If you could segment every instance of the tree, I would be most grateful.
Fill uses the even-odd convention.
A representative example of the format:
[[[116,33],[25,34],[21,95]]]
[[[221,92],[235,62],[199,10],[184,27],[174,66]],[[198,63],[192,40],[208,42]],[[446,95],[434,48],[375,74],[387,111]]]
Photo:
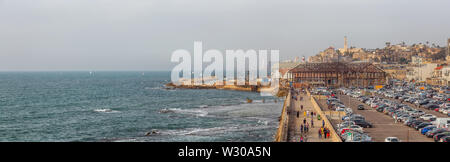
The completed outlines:
[[[399,63],[402,64],[407,64],[409,61],[405,58],[401,57],[403,58],[400,58]]]
[[[433,55],[431,55],[431,56],[433,60],[438,60],[445,59],[446,55],[446,51],[445,50],[441,50],[440,52]]]

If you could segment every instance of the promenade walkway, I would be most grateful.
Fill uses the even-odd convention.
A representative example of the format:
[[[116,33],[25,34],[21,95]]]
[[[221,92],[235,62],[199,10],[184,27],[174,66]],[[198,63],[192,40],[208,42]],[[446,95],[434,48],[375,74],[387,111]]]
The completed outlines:
[[[316,116],[312,117],[308,113],[305,117],[304,112],[308,112],[310,113],[315,111],[312,105],[310,97],[306,94],[301,93],[299,94],[293,94],[297,97],[297,101],[296,99],[291,100],[291,105],[288,110],[289,111],[289,115],[288,141],[291,142],[299,142],[302,134],[304,137],[304,142],[332,142],[332,140],[330,139],[319,138],[318,133],[319,130],[322,125],[322,120],[317,120]],[[309,131],[303,134],[301,132],[300,128],[304,121],[304,118],[309,125]],[[313,119],[314,127],[311,127],[311,119]],[[303,110],[301,109],[301,105],[303,105]],[[299,115],[297,118],[297,111]]]

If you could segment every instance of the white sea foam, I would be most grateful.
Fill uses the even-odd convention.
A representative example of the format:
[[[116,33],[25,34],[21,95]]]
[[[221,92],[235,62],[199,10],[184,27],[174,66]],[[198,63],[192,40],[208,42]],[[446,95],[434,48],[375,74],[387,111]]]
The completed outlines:
[[[186,114],[198,116],[203,117],[209,114],[208,113],[208,112],[203,110],[197,109],[187,109],[173,108],[169,108],[167,109],[162,109],[161,108],[160,113],[168,113],[172,112],[175,113]]]
[[[113,110],[105,108],[106,109],[97,109],[93,110],[96,112],[107,113],[117,113],[121,111],[119,111]]]
[[[272,127],[271,126],[260,124],[262,125],[246,124],[241,124],[237,125],[223,126],[218,127],[204,128],[189,128],[173,130],[165,130],[161,131],[161,135],[167,135],[184,136],[188,135],[193,136],[207,136],[222,135],[226,133],[239,132],[246,132],[255,130],[259,130],[264,129]]]

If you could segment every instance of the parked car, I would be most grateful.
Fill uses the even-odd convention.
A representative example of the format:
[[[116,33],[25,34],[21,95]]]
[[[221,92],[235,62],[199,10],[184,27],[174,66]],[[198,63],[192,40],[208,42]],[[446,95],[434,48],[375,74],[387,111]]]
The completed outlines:
[[[400,140],[396,137],[387,137],[386,139],[385,137],[385,142],[400,142]]]
[[[374,126],[372,124],[364,120],[354,120],[355,124],[360,126],[364,128],[371,128]]]
[[[433,125],[431,126],[427,126],[421,129],[421,134],[425,135],[426,132],[427,134],[427,132],[432,130],[436,128],[437,127]]]
[[[450,136],[444,136],[446,137],[442,137],[440,140],[440,142],[450,142]]]
[[[432,138],[434,135],[445,132],[448,130],[441,128],[437,129],[434,129],[430,131],[428,131],[425,135],[430,138]]]
[[[422,120],[429,121],[433,119],[434,118],[436,118],[436,116],[430,114],[427,114],[423,115],[420,117]]]
[[[448,136],[450,136],[450,132],[446,131],[448,132],[444,132],[434,135],[433,138],[436,143],[437,142],[443,137]]]
[[[417,131],[418,130],[427,126],[432,125],[432,123],[424,122],[414,127]]]

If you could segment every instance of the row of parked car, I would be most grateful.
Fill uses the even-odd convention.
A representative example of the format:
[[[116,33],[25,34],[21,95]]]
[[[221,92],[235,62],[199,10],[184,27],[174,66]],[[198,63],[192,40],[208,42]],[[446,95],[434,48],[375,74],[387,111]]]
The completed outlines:
[[[427,88],[424,86],[416,86],[411,83],[402,82],[397,86],[387,86],[375,91],[377,93],[386,97],[397,99],[403,102],[407,102],[415,105],[421,108],[423,108],[436,111],[448,116],[450,116],[449,112],[450,108],[449,96],[447,94],[443,94],[432,88]]]
[[[431,114],[426,114],[424,111],[413,108],[406,104],[400,103],[396,101],[370,95],[368,96],[362,94],[362,91],[368,91],[356,88],[354,89],[340,89],[342,93],[358,99],[360,101],[366,104],[377,111],[381,113],[391,116],[395,122],[400,122],[419,131],[428,137],[433,138],[437,142],[448,142],[450,139],[450,132],[448,128],[448,123],[450,122],[450,118],[438,118]],[[384,91],[376,91],[376,93],[382,92]]]
[[[343,111],[347,114],[346,115],[342,117],[342,122],[336,125],[336,130],[339,134],[341,138],[344,142],[371,142],[372,138],[366,133],[365,134],[363,128],[371,128],[372,124],[366,121],[364,116],[363,116],[359,114],[354,114],[351,108],[347,108],[337,97],[333,96],[329,96],[327,100],[327,104],[328,104],[330,108],[336,111]]]

